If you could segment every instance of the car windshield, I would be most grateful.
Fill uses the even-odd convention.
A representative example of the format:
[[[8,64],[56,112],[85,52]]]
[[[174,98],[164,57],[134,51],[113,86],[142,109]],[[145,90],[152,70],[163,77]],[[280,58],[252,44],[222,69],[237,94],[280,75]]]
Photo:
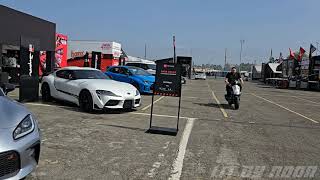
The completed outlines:
[[[74,70],[73,73],[74,73],[75,79],[109,79],[109,77],[105,75],[105,74],[100,71],[94,70]]]
[[[130,72],[134,75],[138,75],[151,76],[151,74],[145,70],[141,68],[131,67],[128,68]]]
[[[147,64],[148,69],[156,70],[156,65],[154,64]]]

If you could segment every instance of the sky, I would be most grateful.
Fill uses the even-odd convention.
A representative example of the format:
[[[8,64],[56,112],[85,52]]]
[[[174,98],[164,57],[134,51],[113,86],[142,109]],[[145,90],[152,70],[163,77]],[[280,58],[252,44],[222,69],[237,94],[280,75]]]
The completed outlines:
[[[308,51],[311,42],[316,46],[320,39],[319,34],[320,30],[319,15],[318,11],[320,6],[320,0],[187,0],[92,0],[88,1],[80,0],[76,1],[72,0],[0,0],[0,4],[56,23],[57,31],[67,35],[72,40],[96,40],[120,42],[126,53],[133,56],[144,57],[145,43],[147,47],[147,59],[159,59],[173,56],[172,35],[176,36],[177,55],[192,56],[195,64],[224,64],[224,54],[227,47],[227,63],[240,64],[240,40],[244,40],[242,62],[257,63],[269,60],[271,48],[276,59],[281,51],[285,57],[289,54],[288,47],[296,51],[301,46]]]

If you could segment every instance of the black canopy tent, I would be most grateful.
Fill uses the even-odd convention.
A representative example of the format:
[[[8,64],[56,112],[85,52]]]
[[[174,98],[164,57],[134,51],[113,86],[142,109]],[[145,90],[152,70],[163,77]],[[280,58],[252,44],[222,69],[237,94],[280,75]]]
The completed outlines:
[[[19,59],[20,65],[20,72],[19,70],[20,78],[19,82],[20,86],[20,93],[22,89],[25,91],[21,93],[26,97],[29,97],[30,100],[34,100],[38,98],[38,85],[35,87],[24,87],[25,84],[27,86],[31,84],[35,85],[37,83],[31,83],[28,81],[38,81],[39,77],[38,71],[39,67],[39,60],[40,62],[39,53],[41,51],[47,51],[46,64],[46,72],[52,72],[54,68],[55,39],[56,29],[56,24],[33,16],[7,7],[0,4],[0,20],[1,24],[0,33],[0,59],[2,62],[2,54],[5,47],[14,47],[14,49],[20,51],[20,55]],[[19,99],[22,100],[26,100],[20,96]],[[3,64],[0,62],[0,69]]]

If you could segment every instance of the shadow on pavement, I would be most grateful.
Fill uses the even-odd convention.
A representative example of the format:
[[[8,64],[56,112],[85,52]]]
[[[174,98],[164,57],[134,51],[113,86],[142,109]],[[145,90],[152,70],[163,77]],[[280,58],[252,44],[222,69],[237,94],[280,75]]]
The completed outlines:
[[[209,107],[220,108],[220,106],[225,109],[234,109],[232,107],[227,104],[219,104],[221,105],[214,103],[194,103],[192,104],[197,104],[197,105]]]
[[[45,102],[40,99],[40,100],[36,102],[45,105],[55,106],[62,109],[77,112],[82,112],[79,107],[75,104],[66,101],[58,100],[56,99],[51,102]],[[135,109],[104,109],[102,110],[94,110],[90,113],[86,113],[89,114],[122,114],[132,112],[138,111]]]
[[[131,127],[129,127],[117,125],[106,125],[106,126],[118,128],[127,129],[132,130],[145,132],[146,130],[146,129]]]

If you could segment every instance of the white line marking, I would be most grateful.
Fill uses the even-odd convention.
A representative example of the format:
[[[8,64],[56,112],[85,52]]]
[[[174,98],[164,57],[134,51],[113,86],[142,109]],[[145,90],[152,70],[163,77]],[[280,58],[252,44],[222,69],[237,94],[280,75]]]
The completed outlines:
[[[198,99],[199,97],[186,96],[183,96],[183,98],[189,98],[194,99]]]
[[[262,96],[264,95],[268,96],[272,96],[287,97],[292,97],[302,100],[313,103],[319,105],[320,105],[320,103],[306,99],[296,96],[290,95],[280,95],[266,94],[258,94]]]
[[[52,105],[48,104],[36,103],[26,103],[24,104],[38,106],[51,107],[66,107],[64,106]]]
[[[166,96],[161,96],[161,97],[153,102],[153,104],[157,103],[159,101],[165,97]],[[144,110],[142,111],[146,110],[151,107],[152,103],[147,106],[141,109]]]
[[[67,107],[65,106],[49,105],[49,104],[33,103],[25,103],[25,104],[37,106],[52,107]],[[157,114],[153,114],[153,116],[162,117],[173,118],[177,118],[177,116],[167,115]],[[128,113],[130,114],[134,114],[139,115],[150,116],[150,113],[146,113],[132,112]],[[190,119],[190,117],[186,117],[180,116],[180,118],[185,119]],[[198,118],[194,118],[192,119],[196,119]]]
[[[270,103],[280,107],[284,109],[297,115],[302,117],[315,123],[319,123],[319,122],[303,115],[290,109],[288,109],[288,108],[274,102],[270,100],[264,98],[253,93],[250,93],[254,96],[257,97],[266,101]]]
[[[171,176],[167,179],[172,180],[179,180],[182,172],[184,156],[185,156],[187,146],[190,135],[194,124],[195,119],[193,118],[191,118],[187,120],[187,123],[183,132],[181,140],[179,146],[178,154],[177,157],[174,162],[171,171]]]
[[[162,117],[173,118],[177,118],[177,116],[167,115],[157,114],[153,114],[153,116]],[[150,113],[145,113],[133,112],[129,113],[131,114],[142,115],[146,116],[150,116]],[[190,119],[190,117],[186,117],[180,116],[180,118],[185,119]],[[194,118],[192,119],[196,119],[198,118]]]

